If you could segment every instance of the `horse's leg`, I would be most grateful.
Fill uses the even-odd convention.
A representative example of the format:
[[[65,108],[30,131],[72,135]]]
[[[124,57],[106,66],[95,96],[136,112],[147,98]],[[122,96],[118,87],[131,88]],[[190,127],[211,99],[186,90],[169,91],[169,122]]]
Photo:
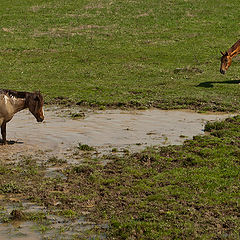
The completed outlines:
[[[1,132],[2,136],[3,144],[6,144],[7,143],[6,138],[6,122],[3,122],[1,126]]]

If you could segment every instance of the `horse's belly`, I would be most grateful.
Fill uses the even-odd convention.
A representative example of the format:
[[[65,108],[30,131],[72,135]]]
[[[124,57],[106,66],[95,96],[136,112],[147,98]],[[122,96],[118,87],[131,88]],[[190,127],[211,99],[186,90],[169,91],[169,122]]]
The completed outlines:
[[[0,126],[1,126],[3,122],[8,122],[13,118],[10,116],[6,116],[2,117],[0,114]]]

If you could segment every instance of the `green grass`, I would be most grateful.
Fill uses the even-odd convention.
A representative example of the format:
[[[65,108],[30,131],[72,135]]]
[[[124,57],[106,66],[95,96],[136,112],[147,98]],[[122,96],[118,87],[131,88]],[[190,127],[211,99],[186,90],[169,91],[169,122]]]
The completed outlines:
[[[188,0],[146,1],[115,0],[111,1],[103,0],[64,0],[10,1],[3,0],[1,4],[0,65],[1,87],[29,91],[41,89],[47,102],[57,102],[85,104],[89,106],[120,106],[172,108],[190,108],[208,110],[239,110],[239,104],[239,58],[236,58],[226,76],[221,76],[219,72],[220,62],[220,50],[225,51],[240,37],[236,22],[238,0],[217,2],[213,0],[203,1]]]
[[[81,150],[82,151],[94,151],[95,149],[95,148],[90,146],[86,144],[83,144],[79,143],[77,147],[77,149]]]
[[[190,108],[205,111],[238,111],[240,105],[239,82],[240,58],[236,57],[226,76],[219,75],[220,50],[225,51],[239,38],[239,33],[237,19],[239,2],[235,0],[228,1],[168,0],[164,1],[96,0],[36,0],[10,1],[2,0],[0,11],[1,20],[0,35],[0,68],[1,88],[29,91],[40,90],[48,103],[60,103],[104,107],[130,107],[147,108],[152,106],[165,109],[178,108]],[[76,216],[88,211],[90,220],[109,223],[109,228],[103,230],[110,239],[238,239],[240,230],[239,215],[239,198],[240,118],[236,117],[223,122],[207,124],[206,129],[211,132],[210,136],[197,137],[181,146],[172,146],[147,149],[143,152],[121,158],[115,156],[106,166],[98,165],[98,160],[65,169],[66,180],[58,178],[43,178],[46,166],[39,167],[33,159],[20,157],[20,165],[1,163],[0,170],[0,193],[7,199],[18,196],[40,203],[49,208],[57,208],[63,215]]]

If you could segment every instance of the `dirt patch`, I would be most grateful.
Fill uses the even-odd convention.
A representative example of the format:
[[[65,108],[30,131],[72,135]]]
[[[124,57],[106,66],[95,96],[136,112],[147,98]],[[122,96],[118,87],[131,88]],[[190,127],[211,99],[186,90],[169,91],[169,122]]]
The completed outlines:
[[[104,26],[94,25],[81,25],[83,26],[68,28],[53,28],[48,30],[48,32],[41,32],[35,31],[34,36],[34,37],[49,36],[59,37],[68,35],[69,36],[81,35],[85,34],[90,31],[90,32],[94,31],[98,29],[102,29],[106,30],[108,29]]]

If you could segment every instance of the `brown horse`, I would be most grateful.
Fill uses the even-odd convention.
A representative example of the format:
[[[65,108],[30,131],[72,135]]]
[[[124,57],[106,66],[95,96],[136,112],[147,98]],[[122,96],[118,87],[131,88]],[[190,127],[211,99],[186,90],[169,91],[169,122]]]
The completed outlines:
[[[42,122],[44,120],[43,107],[43,98],[40,92],[36,92],[32,93],[28,92],[22,92],[10,90],[0,89],[0,122],[3,144],[7,144],[6,137],[6,123],[10,121],[13,117],[14,114],[26,108],[30,109],[29,110],[35,117],[38,122]]]
[[[229,49],[225,53],[221,52],[222,56],[221,59],[221,63],[220,72],[221,74],[225,74],[228,69],[231,65],[232,61],[232,58],[239,54],[240,52],[240,40],[239,40]]]

